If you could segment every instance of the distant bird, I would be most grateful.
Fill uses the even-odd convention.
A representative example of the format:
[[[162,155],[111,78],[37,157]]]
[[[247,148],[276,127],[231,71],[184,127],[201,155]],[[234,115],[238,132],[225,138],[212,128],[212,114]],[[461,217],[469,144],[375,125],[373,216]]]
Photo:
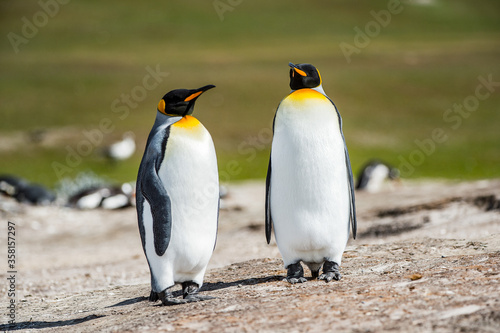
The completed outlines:
[[[39,129],[35,129],[28,132],[28,138],[31,143],[35,143],[37,144],[42,143],[45,139],[47,135],[48,131],[47,130],[42,128],[37,128]]]
[[[135,187],[129,183],[123,183],[119,188],[119,190],[115,188],[115,192],[109,196],[103,199],[101,203],[101,208],[111,210],[125,208],[131,206],[135,206]]]
[[[125,183],[120,186],[102,185],[82,189],[71,195],[68,200],[68,204],[69,206],[84,210],[100,208],[112,210],[128,207],[133,205],[133,192],[134,188],[130,183]]]
[[[14,198],[19,202],[23,203],[27,203],[35,205],[48,205],[55,201],[56,197],[54,193],[43,186],[39,184],[34,184],[15,176],[9,175],[2,175],[0,178],[0,192],[5,194]]]
[[[151,286],[150,301],[162,300],[163,305],[168,305],[205,300],[214,297],[198,295],[198,292],[203,283],[205,271],[215,246],[218,220],[219,194],[217,163],[214,145],[210,134],[200,122],[192,116],[195,102],[200,95],[215,86],[209,85],[196,89],[179,89],[171,91],[162,97],[158,105],[155,123],[149,135],[137,178],[136,201],[139,228],[143,247],[151,271]],[[182,285],[183,299],[174,298],[171,289],[177,283]]]
[[[354,239],[356,235],[356,225],[355,202],[353,180],[349,157],[342,130],[342,119],[334,104],[325,94],[319,72],[312,64],[290,64],[290,81],[291,93],[282,100],[277,109],[273,125],[274,133],[266,182],[266,239],[270,243],[272,226],[274,226],[276,241],[287,270],[286,280],[291,283],[305,282],[301,260],[309,267],[313,277],[328,281],[341,279],[340,269],[341,259],[349,237],[350,220]],[[323,274],[318,274],[323,265]]]
[[[105,155],[110,159],[114,161],[118,161],[125,160],[131,157],[134,153],[136,149],[135,136],[133,132],[127,132],[123,134],[122,140],[119,141],[112,144],[105,149]]]
[[[371,160],[363,167],[359,173],[356,186],[356,190],[361,190],[373,193],[380,191],[383,183],[386,179],[393,180],[399,179],[399,170],[393,167],[386,163],[376,160]]]

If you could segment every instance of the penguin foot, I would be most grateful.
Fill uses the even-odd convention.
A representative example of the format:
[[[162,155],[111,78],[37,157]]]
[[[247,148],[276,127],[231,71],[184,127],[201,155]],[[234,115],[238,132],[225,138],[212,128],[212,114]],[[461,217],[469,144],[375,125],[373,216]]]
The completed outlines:
[[[186,302],[195,302],[213,299],[215,299],[215,297],[204,295],[199,295],[199,285],[195,283],[190,281],[191,282],[186,282],[182,283],[183,293],[183,297]]]
[[[337,281],[341,279],[341,274],[339,273],[329,272],[321,274],[318,278],[320,280],[325,280],[325,282],[329,282],[333,280],[337,280]]]
[[[287,277],[283,280],[292,284],[299,283],[303,283],[307,281],[307,279],[302,275],[304,275],[304,271],[300,261],[298,263],[292,264],[287,267]]]
[[[292,284],[301,283],[307,282],[307,279],[303,277],[297,278],[295,278],[291,277],[293,278],[286,277],[286,278],[282,280],[288,282]]]
[[[155,302],[159,300],[159,298],[158,293],[157,293],[152,290],[151,291],[148,301],[149,300],[151,302]]]
[[[320,280],[325,280],[325,282],[329,282],[333,280],[337,280],[338,281],[341,279],[340,268],[338,264],[332,261],[326,261],[323,266],[323,274],[322,274],[317,278]]]
[[[187,303],[188,302],[183,299],[178,299],[174,297],[171,291],[168,288],[163,291],[159,293],[156,293],[156,295],[157,299],[161,300],[162,304],[162,305],[166,306],[171,305],[175,305]],[[150,301],[152,298],[152,296],[150,296]]]
[[[163,291],[159,293],[151,292],[149,300],[154,302],[161,299],[162,305],[166,306],[184,304],[193,302],[197,302],[206,300],[215,299],[216,297],[201,295],[198,294],[199,290],[199,285],[191,281],[182,283],[183,294],[183,298],[175,298],[172,292],[168,288]]]

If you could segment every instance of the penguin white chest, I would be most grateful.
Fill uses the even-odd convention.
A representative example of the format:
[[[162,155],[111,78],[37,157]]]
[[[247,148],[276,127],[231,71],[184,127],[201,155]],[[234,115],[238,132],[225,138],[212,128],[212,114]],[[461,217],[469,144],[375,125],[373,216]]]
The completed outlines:
[[[292,93],[281,102],[276,115],[271,155],[272,173],[270,185],[270,206],[277,243],[286,265],[299,261],[321,262],[326,258],[340,264],[341,256],[347,242],[349,231],[349,195],[344,143],[341,132],[338,115],[332,103],[320,93],[309,89],[302,89]]]

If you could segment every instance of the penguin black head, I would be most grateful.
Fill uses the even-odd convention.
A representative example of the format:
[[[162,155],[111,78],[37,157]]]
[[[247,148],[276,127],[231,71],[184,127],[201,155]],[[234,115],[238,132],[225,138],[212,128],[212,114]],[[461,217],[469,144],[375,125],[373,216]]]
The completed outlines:
[[[296,65],[290,62],[289,65],[291,67],[290,72],[290,86],[292,90],[296,90],[306,88],[314,88],[320,86],[322,82],[321,77],[319,72],[313,65],[309,64],[298,64]]]
[[[195,102],[198,97],[204,92],[210,89],[216,87],[213,85],[207,85],[197,89],[179,89],[173,90],[164,95],[158,104],[158,111],[166,115],[171,116],[182,116],[191,115],[193,112]]]

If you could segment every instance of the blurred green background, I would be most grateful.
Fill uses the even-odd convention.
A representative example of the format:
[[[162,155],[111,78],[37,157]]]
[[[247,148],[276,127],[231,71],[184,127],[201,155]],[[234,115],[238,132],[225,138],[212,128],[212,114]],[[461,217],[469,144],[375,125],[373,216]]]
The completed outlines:
[[[216,146],[222,181],[265,177],[270,144],[270,129],[276,106],[289,91],[287,62],[312,63],[321,71],[324,89],[340,110],[344,121],[344,131],[355,173],[370,158],[379,158],[399,167],[406,160],[414,169],[402,174],[411,178],[429,177],[459,179],[491,178],[500,176],[500,85],[465,116],[446,112],[456,104],[472,102],[481,77],[500,83],[500,2],[496,0],[426,0],[402,1],[397,8],[401,12],[390,14],[387,1],[226,1],[70,1],[64,4],[51,0],[1,0],[0,7],[2,41],[0,45],[0,173],[12,173],[53,187],[60,177],[74,177],[80,172],[89,170],[117,181],[134,181],[147,136],[154,120],[157,102],[169,90],[214,84],[218,87],[206,93],[197,102],[195,114],[212,134]],[[132,159],[119,163],[111,163],[102,157],[102,147],[118,139],[127,131],[135,132],[138,148]],[[113,130],[103,134],[80,161],[57,173],[53,164],[67,165],[68,148],[76,150],[88,141],[84,131],[96,131],[103,119],[109,119]],[[143,82],[149,69],[162,72],[157,87],[154,80]],[[444,130],[446,141],[429,143],[436,128]],[[349,44],[358,50],[347,58],[341,48]],[[372,13],[379,13],[386,22],[378,23]],[[428,143],[421,149],[414,140]],[[360,38],[358,31],[369,34]],[[128,106],[122,98],[130,97]]]

